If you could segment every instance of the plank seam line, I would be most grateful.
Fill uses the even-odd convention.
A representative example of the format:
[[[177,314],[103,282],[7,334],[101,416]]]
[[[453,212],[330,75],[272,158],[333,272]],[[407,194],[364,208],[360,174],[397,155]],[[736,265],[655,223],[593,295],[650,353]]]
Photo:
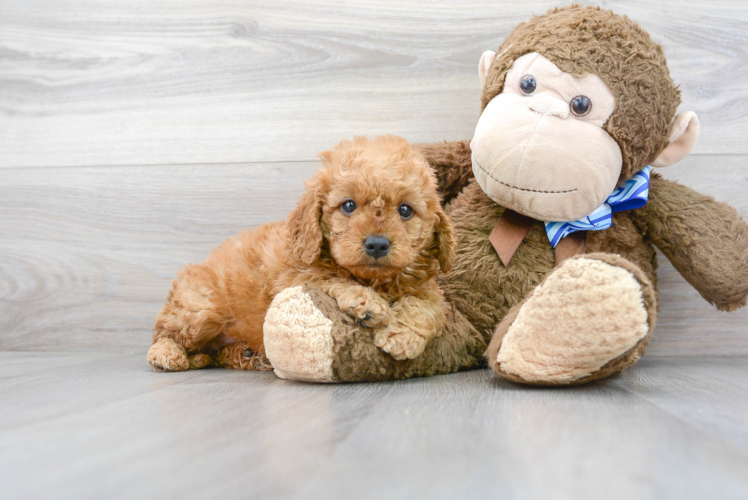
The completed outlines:
[[[271,164],[304,164],[321,163],[317,158],[312,158],[308,160],[268,160],[228,162],[162,163],[128,164],[93,164],[71,165],[44,165],[22,166],[0,165],[0,170],[7,169],[52,169],[75,168],[120,168],[143,167],[159,167],[222,166],[230,166],[228,165],[241,166]],[[748,153],[700,153],[688,155],[692,157],[748,157]],[[672,166],[677,168],[677,164]]]

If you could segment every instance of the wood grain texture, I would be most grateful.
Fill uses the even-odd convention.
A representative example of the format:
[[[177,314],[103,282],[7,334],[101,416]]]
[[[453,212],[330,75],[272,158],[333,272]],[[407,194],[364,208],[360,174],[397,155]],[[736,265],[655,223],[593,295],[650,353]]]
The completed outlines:
[[[318,167],[318,162],[140,167],[19,168],[3,170],[0,186],[0,350],[95,350],[138,351],[149,345],[153,321],[178,270],[189,262],[201,262],[215,246],[241,230],[285,217],[303,191],[303,183]],[[722,313],[707,305],[661,255],[660,264],[661,313],[649,353],[659,355],[748,355],[748,308],[732,313]],[[746,156],[694,156],[677,166],[661,170],[667,176],[734,205],[744,217],[748,215],[748,173]]]
[[[628,500],[632,498],[741,499],[748,496],[748,427],[744,418],[748,405],[748,358],[645,359],[618,377],[587,386],[562,389],[525,388],[500,380],[487,370],[398,382],[340,385],[318,385],[288,382],[267,373],[216,370],[163,374],[151,371],[142,355],[87,353],[4,353],[0,353],[0,399],[9,411],[0,412],[0,481],[3,499],[233,498],[282,499],[531,498]]]
[[[0,167],[224,163],[231,162],[310,160],[315,153],[353,134],[395,133],[413,141],[470,138],[478,116],[480,91],[476,68],[481,52],[496,48],[516,23],[568,2],[553,0],[522,2],[473,0],[466,2],[439,3],[422,0],[369,2],[285,0],[281,2],[222,0],[140,0],[102,3],[96,0],[2,0],[0,6]],[[696,152],[748,154],[748,98],[748,4],[741,1],[628,0],[600,2],[605,6],[639,21],[665,49],[673,77],[683,89],[683,109],[693,109],[700,115],[703,133]]]
[[[136,349],[148,343],[152,323],[178,270],[189,262],[201,262],[215,246],[241,230],[285,217],[303,190],[303,181],[319,167],[312,163],[273,164],[43,169],[4,169],[0,197],[0,349],[53,349],[65,346],[71,349]]]

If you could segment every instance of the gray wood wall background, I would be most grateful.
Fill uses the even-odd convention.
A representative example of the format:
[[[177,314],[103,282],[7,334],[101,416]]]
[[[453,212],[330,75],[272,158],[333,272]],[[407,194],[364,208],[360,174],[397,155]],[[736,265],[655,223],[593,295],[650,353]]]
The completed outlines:
[[[470,138],[479,112],[478,58],[484,49],[495,49],[515,24],[565,2],[549,1],[496,1],[439,2],[424,0],[365,2],[279,0],[274,2],[215,0],[0,0],[0,350],[113,350],[139,353],[149,346],[151,325],[174,276],[185,263],[201,261],[214,246],[242,229],[285,217],[302,191],[302,182],[317,169],[315,154],[354,134],[395,133],[415,142]],[[741,0],[599,1],[601,5],[638,20],[665,49],[673,78],[682,85],[683,108],[698,112],[703,133],[692,157],[666,170],[665,175],[734,205],[748,217],[748,2]],[[662,257],[661,262],[661,317],[649,352],[672,356],[748,354],[748,309],[727,315],[708,306]]]

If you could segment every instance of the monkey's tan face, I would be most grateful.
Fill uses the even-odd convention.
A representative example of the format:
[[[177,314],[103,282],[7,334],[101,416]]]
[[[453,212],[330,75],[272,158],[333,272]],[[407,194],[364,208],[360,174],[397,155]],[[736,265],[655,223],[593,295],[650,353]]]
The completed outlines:
[[[530,53],[517,59],[507,74],[503,92],[490,101],[481,115],[471,144],[473,169],[477,181],[488,196],[501,205],[522,214],[544,221],[572,221],[588,215],[601,205],[614,190],[622,168],[622,155],[618,144],[602,127],[615,109],[615,98],[602,80],[594,74],[581,78],[565,73],[540,54]]]

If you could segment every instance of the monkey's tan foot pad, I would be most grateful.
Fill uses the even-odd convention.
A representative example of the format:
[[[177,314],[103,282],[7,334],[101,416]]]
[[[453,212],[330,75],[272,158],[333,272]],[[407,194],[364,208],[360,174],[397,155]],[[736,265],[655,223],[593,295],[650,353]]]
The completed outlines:
[[[263,329],[265,350],[277,376],[285,379],[315,382],[334,382],[333,369],[333,321],[326,316],[301,285],[282,290],[274,299],[266,315]]]
[[[173,340],[169,338],[159,338],[150,348],[147,355],[147,360],[156,371],[166,372],[183,371],[190,369],[190,361],[184,347]]]
[[[549,275],[528,297],[525,302],[511,311],[498,327],[488,352],[490,366],[502,377],[518,382],[547,385],[578,384],[605,377],[622,370],[637,360],[643,352],[654,324],[656,308],[653,288],[639,268],[619,256],[606,254],[592,254],[567,260]]]
[[[447,310],[444,329],[440,336],[428,342],[424,351],[414,359],[397,360],[374,344],[374,330],[357,325],[351,316],[342,312],[335,300],[317,288],[305,285],[286,289],[277,295],[267,313],[264,328],[264,341],[266,353],[278,376],[287,379],[314,382],[356,382],[400,379],[448,373],[480,366],[485,344],[479,333],[452,306]]]

